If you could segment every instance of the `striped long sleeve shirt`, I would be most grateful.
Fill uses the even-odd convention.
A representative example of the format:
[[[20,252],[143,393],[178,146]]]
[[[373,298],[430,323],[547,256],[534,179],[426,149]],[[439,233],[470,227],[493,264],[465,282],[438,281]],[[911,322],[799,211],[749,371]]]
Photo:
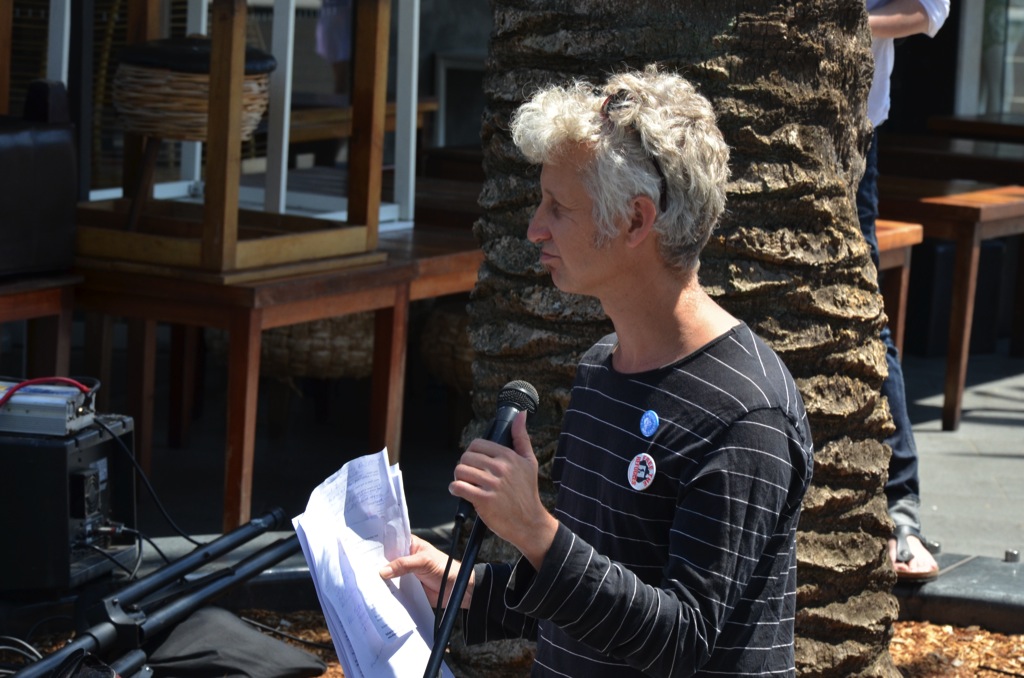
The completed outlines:
[[[648,373],[620,374],[611,367],[616,335],[605,337],[587,352],[578,368],[553,467],[559,531],[538,572],[527,561],[481,566],[464,629],[468,643],[512,637],[535,637],[538,644],[533,676],[794,676],[794,625],[796,586],[795,540],[801,502],[812,472],[812,442],[802,401],[791,375],[776,354],[742,323],[682,361]]]

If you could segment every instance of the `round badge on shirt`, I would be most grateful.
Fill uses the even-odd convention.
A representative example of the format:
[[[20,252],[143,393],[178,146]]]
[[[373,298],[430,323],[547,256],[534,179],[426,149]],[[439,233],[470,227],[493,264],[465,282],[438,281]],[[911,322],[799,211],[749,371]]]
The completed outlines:
[[[651,437],[657,430],[660,424],[660,420],[658,414],[653,410],[648,410],[643,413],[640,422],[640,429],[642,434],[646,437]]]
[[[644,490],[652,483],[656,473],[656,465],[652,456],[646,453],[640,453],[633,458],[629,465],[627,475],[627,479],[631,487],[636,490],[640,491]]]

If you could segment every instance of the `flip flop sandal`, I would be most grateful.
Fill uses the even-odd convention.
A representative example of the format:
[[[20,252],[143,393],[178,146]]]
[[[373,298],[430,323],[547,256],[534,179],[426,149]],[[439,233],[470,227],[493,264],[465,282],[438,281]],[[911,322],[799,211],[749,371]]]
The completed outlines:
[[[907,539],[908,536],[915,536],[932,555],[939,553],[941,549],[939,543],[928,540],[921,533],[919,529],[909,525],[900,525],[893,531],[893,536],[896,540],[896,562],[907,563],[912,561],[914,556]],[[939,576],[939,567],[926,572],[897,572],[898,581],[924,582],[933,580]]]

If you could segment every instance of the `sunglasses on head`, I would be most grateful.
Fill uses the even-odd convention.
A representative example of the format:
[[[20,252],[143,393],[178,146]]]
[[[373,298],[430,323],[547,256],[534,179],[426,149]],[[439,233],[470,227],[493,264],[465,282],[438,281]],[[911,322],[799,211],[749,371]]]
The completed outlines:
[[[601,119],[612,124],[619,124],[609,116],[609,110],[614,111],[627,106],[631,101],[635,105],[640,105],[628,90],[621,90],[606,97],[600,108]],[[667,179],[657,156],[650,152],[643,143],[641,138],[641,143],[655,170],[660,180],[660,196],[659,207],[662,214],[667,210]],[[639,131],[632,122],[628,127],[639,135]]]

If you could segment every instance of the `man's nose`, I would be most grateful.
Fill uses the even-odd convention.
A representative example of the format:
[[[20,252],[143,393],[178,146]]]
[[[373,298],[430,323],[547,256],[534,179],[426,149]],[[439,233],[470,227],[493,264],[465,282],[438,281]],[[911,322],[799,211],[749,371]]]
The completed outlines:
[[[548,232],[541,222],[538,212],[535,212],[531,218],[528,226],[527,235],[528,240],[536,244],[548,238]]]

